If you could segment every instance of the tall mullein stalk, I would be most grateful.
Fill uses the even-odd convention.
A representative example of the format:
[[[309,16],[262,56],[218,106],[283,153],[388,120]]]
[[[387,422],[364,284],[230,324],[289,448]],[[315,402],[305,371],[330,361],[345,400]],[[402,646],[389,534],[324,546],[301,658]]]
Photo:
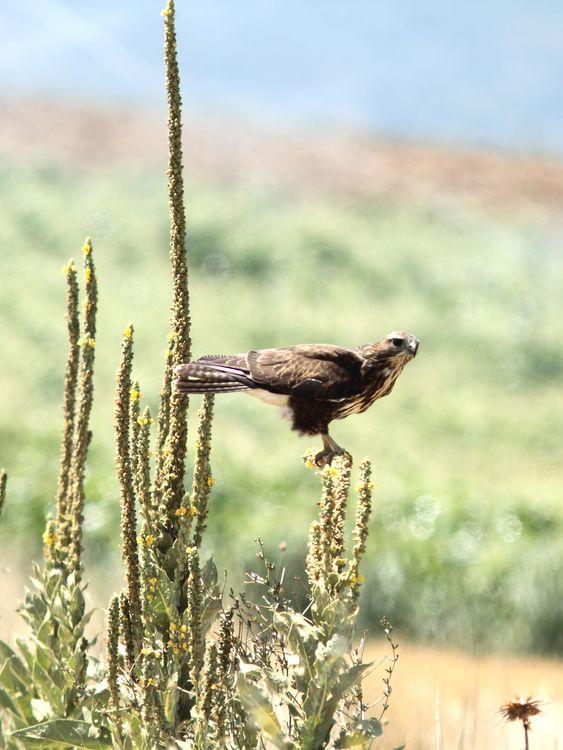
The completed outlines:
[[[212,641],[208,641],[206,647],[203,674],[201,681],[201,689],[198,696],[198,700],[197,704],[200,721],[207,723],[212,719],[215,692],[217,691],[217,645]]]
[[[106,640],[105,647],[106,653],[107,675],[108,688],[110,700],[110,707],[116,714],[119,710],[120,700],[120,693],[118,679],[120,667],[119,660],[119,628],[120,610],[119,597],[116,595],[111,598],[107,617]]]
[[[137,455],[136,446],[140,429],[139,416],[140,418],[140,400],[142,395],[138,381],[135,381],[132,386],[130,392],[130,446],[131,468],[134,482],[135,484],[137,473]]]
[[[209,509],[209,496],[214,482],[210,468],[211,435],[213,415],[214,395],[206,394],[203,399],[198,418],[198,437],[191,495],[191,505],[195,510],[195,528],[193,540],[193,544],[196,548],[200,547],[202,539],[206,526]]]
[[[143,535],[147,535],[154,522],[155,509],[152,504],[150,469],[150,435],[152,420],[150,409],[148,405],[136,419],[138,428],[135,432],[132,444],[135,492],[139,503],[143,522]]]
[[[208,394],[204,396],[198,416],[198,422],[196,450],[191,492],[185,495],[180,508],[176,510],[175,515],[179,517],[178,542],[179,553],[176,574],[177,580],[182,580],[186,572],[188,559],[186,550],[191,546],[199,549],[207,523],[209,497],[214,481],[211,474],[210,465],[211,436],[212,426],[214,397]],[[193,536],[190,544],[190,534],[194,525]]]
[[[168,111],[168,191],[170,218],[170,254],[173,278],[173,291],[171,313],[171,357],[167,365],[168,370],[189,360],[191,349],[187,260],[186,253],[186,225],[184,201],[180,80],[177,57],[175,26],[175,6],[173,0],[168,0],[164,14],[165,22],[165,62]],[[184,477],[187,443],[187,398],[178,393],[172,392],[170,400],[169,422],[165,451],[165,467],[160,479],[161,502],[163,513],[170,528],[175,529],[175,511],[180,507],[184,492]],[[168,373],[164,378],[170,378],[172,374]]]
[[[365,552],[367,538],[369,531],[368,525],[372,509],[372,500],[374,484],[371,480],[372,469],[370,461],[366,459],[359,466],[359,482],[357,487],[358,497],[355,525],[353,533],[353,544],[352,557],[349,567],[349,580],[355,599],[359,596],[360,585],[363,579],[359,574],[359,568],[361,560]]]
[[[95,351],[96,321],[98,299],[97,282],[91,240],[87,239],[82,249],[84,258],[85,294],[83,317],[80,360],[78,379],[78,406],[75,418],[74,437],[68,485],[70,500],[68,507],[70,534],[68,548],[70,569],[80,576],[81,570],[84,500],[85,502],[84,485],[85,467],[91,436],[89,423],[93,400],[93,382]]]
[[[72,258],[63,270],[67,280],[66,312],[68,343],[68,353],[64,384],[63,419],[63,430],[61,442],[59,478],[57,492],[57,512],[56,519],[57,535],[62,537],[68,520],[69,500],[69,489],[75,422],[76,400],[76,390],[78,377],[80,325],[79,320],[79,291],[76,266]]]
[[[226,727],[229,704],[233,701],[231,676],[233,669],[233,662],[235,658],[235,649],[236,641],[234,631],[234,609],[231,608],[222,613],[219,629],[217,651],[217,667],[216,686],[212,717],[216,728],[216,739],[220,741],[227,731]]]
[[[125,568],[126,592],[129,604],[135,652],[137,654],[140,648],[141,636],[141,602],[140,579],[137,539],[137,524],[134,485],[131,456],[130,435],[130,406],[132,389],[131,374],[133,355],[133,327],[129,326],[124,330],[122,342],[122,355],[117,377],[114,423],[116,439],[116,462],[121,498],[121,527],[122,549]]]
[[[162,479],[164,470],[166,455],[166,442],[168,437],[170,418],[170,405],[172,394],[172,354],[169,346],[166,351],[165,360],[165,368],[163,384],[160,396],[160,402],[157,421],[156,456],[153,490],[153,503],[157,508],[160,503],[162,495]]]
[[[188,599],[187,614],[187,621],[189,641],[190,677],[193,685],[197,684],[200,671],[203,663],[204,645],[202,634],[203,592],[198,549],[192,548],[189,554]]]
[[[122,592],[119,598],[119,627],[121,639],[124,647],[124,657],[125,669],[132,676],[135,663],[135,645],[132,624],[131,614],[129,602],[127,596]]]
[[[321,534],[322,563],[324,571],[331,569],[332,553],[332,534],[335,503],[336,481],[337,472],[335,466],[326,466],[322,472],[322,494],[319,503]]]
[[[5,501],[6,494],[7,480],[8,477],[6,472],[4,469],[0,469],[0,516],[1,516],[3,509]]]
[[[309,534],[308,553],[306,560],[306,571],[309,584],[311,587],[320,580],[323,570],[323,558],[322,527],[320,521],[313,521],[310,526]]]
[[[350,476],[352,464],[348,456],[344,455],[334,462],[337,473],[333,507],[332,540],[331,550],[333,555],[337,560],[343,556],[345,547],[344,536],[348,492],[350,484]]]

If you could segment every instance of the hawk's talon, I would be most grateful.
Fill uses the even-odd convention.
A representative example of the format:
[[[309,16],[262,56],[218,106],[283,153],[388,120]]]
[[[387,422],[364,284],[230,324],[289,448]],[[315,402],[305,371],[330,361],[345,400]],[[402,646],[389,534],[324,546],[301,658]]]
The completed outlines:
[[[332,449],[326,449],[319,452],[313,457],[314,463],[321,469],[328,465],[331,465],[335,458],[341,456],[347,460],[352,466],[353,460],[352,455],[344,449],[339,448],[338,450]]]
[[[314,455],[313,459],[316,466],[321,469],[328,465],[332,464],[332,461],[338,454],[331,450],[323,450]]]

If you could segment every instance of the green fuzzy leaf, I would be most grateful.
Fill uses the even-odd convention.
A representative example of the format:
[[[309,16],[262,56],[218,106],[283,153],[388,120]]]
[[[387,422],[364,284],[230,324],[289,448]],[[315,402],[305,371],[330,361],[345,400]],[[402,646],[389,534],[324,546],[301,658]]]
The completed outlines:
[[[25,664],[15,652],[8,645],[1,641],[0,642],[0,660],[4,661],[2,657],[9,659],[10,669],[12,672],[23,685],[30,686],[30,674]]]
[[[270,701],[267,696],[263,694],[260,687],[246,679],[243,675],[239,675],[237,682],[237,687],[242,701],[258,726],[261,731],[277,750],[285,750],[290,746],[285,738]]]
[[[82,721],[66,719],[57,719],[44,722],[13,732],[11,735],[30,747],[42,747],[47,748],[56,743],[57,747],[64,748],[76,748],[76,750],[101,750],[112,747],[111,736],[107,730]]]
[[[8,658],[0,671],[0,685],[4,687],[12,696],[16,693],[24,693],[28,691],[29,683],[28,678],[24,681],[21,680],[16,672],[13,668],[14,658]]]
[[[20,714],[19,708],[9,695],[8,692],[1,688],[0,689],[0,707],[7,710],[14,716],[19,716]]]
[[[64,715],[65,711],[63,691],[64,685],[62,684],[56,685],[54,679],[61,683],[61,675],[55,672],[49,673],[37,662],[34,668],[34,680],[38,693],[48,700],[53,710],[54,715]]]

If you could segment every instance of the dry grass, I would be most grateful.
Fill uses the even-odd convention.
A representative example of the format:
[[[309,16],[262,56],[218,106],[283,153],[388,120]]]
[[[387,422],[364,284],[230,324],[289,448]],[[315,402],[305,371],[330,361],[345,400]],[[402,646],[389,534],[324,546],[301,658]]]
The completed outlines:
[[[401,642],[400,657],[393,679],[393,689],[382,748],[390,749],[406,743],[407,750],[426,750],[437,748],[436,698],[439,693],[439,716],[444,750],[517,750],[523,746],[522,727],[518,724],[506,725],[497,711],[503,703],[517,695],[537,695],[543,700],[543,715],[533,720],[529,746],[533,750],[555,750],[563,745],[563,661],[534,658],[518,658],[508,655],[477,657],[458,651],[432,648]],[[377,695],[381,688],[380,679],[382,672],[381,668],[370,676],[367,688],[368,695]],[[368,656],[378,661],[386,646],[380,641],[370,645]]]

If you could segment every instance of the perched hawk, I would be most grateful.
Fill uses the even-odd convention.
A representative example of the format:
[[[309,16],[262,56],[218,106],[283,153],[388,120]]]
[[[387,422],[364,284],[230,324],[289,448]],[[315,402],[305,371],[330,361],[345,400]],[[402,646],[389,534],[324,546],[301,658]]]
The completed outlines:
[[[317,464],[324,465],[345,451],[328,435],[328,424],[335,419],[342,419],[350,414],[363,412],[378,399],[389,394],[403,368],[417,353],[419,341],[409,333],[394,331],[380,342],[352,348],[346,348],[328,344],[305,344],[281,348],[252,350],[244,354],[228,355],[209,355],[175,368],[175,389],[182,393],[228,393],[236,391],[245,391],[267,403],[279,406],[291,420],[293,429],[304,435],[321,435],[324,448],[316,457]]]

